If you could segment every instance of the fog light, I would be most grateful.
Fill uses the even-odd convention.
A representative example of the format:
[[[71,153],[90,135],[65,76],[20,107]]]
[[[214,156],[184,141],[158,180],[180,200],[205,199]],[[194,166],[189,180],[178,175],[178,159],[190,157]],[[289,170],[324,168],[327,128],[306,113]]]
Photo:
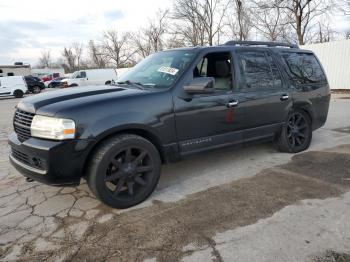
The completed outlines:
[[[41,167],[41,160],[34,157],[33,156],[32,161],[34,165],[34,166],[39,167]]]

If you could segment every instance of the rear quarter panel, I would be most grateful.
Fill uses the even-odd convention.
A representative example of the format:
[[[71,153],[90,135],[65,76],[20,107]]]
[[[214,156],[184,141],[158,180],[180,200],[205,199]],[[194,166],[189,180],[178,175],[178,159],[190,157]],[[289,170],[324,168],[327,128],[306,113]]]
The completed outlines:
[[[302,109],[308,113],[312,121],[313,130],[319,128],[324,125],[327,119],[329,107],[330,99],[330,90],[327,77],[325,81],[318,83],[314,83],[300,84],[293,80],[292,74],[287,65],[287,64],[282,56],[282,52],[276,52],[279,54],[279,59],[282,66],[284,75],[286,80],[289,84],[293,100],[293,107]],[[288,52],[301,53],[312,54],[316,59],[322,70],[325,76],[325,72],[321,64],[315,55],[311,51],[305,50],[295,49],[293,50],[284,50],[283,52]]]

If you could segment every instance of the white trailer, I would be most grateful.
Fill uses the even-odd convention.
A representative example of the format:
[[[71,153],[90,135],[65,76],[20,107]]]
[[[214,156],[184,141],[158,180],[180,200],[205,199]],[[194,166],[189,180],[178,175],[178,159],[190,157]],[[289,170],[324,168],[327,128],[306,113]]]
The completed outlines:
[[[13,65],[0,65],[0,77],[13,76],[24,76],[31,75],[31,67],[29,64],[25,64],[20,63]]]

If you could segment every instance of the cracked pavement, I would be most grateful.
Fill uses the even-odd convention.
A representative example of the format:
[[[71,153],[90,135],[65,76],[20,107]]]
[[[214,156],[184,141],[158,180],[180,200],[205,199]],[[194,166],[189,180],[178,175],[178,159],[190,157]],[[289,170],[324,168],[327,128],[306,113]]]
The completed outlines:
[[[18,99],[0,99],[0,261],[36,261],[40,260],[57,261],[219,261],[324,261],[338,252],[347,257],[350,252],[350,195],[349,191],[350,185],[350,99],[340,99],[347,96],[333,95],[328,121],[324,127],[314,132],[314,139],[308,152],[296,155],[278,153],[271,143],[238,149],[226,148],[189,157],[181,162],[164,166],[160,183],[153,195],[143,203],[127,210],[114,210],[105,206],[96,200],[84,182],[78,187],[51,187],[35,182],[29,183],[9,164],[7,138],[12,129],[12,115]]]

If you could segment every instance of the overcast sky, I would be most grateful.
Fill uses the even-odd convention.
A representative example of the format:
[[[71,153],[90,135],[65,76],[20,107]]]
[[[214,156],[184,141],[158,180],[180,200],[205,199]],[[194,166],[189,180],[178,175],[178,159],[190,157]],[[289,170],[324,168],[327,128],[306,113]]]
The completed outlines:
[[[46,48],[51,50],[54,57],[58,56],[62,50],[63,46],[75,41],[81,42],[87,44],[90,39],[96,39],[100,37],[103,31],[113,28],[123,31],[134,30],[147,23],[149,17],[154,16],[158,8],[166,8],[171,6],[171,0],[98,0],[93,1],[61,0],[57,1],[33,0],[28,1],[24,0],[14,0],[8,1],[0,0],[0,64],[12,64],[17,61],[28,62],[34,65],[36,63],[42,49]]]
[[[99,0],[95,1],[81,0],[61,0],[57,1],[33,0],[0,0],[0,64],[12,64],[17,61],[29,62],[34,66],[42,49],[50,49],[54,58],[58,57],[64,45],[68,45],[72,42],[76,41],[86,44],[91,39],[98,39],[103,31],[113,28],[123,31],[134,30],[148,23],[148,18],[153,17],[159,8],[163,9],[172,7],[171,0]],[[350,26],[349,21],[340,16],[332,18],[335,20],[330,24],[335,24],[336,28],[340,30]]]

